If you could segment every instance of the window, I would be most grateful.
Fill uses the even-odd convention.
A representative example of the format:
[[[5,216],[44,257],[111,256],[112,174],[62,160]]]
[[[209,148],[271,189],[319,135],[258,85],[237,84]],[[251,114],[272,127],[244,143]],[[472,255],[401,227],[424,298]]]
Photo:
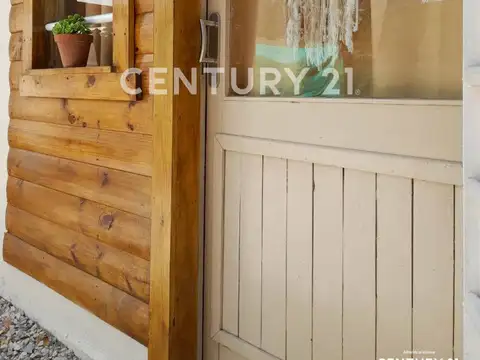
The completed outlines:
[[[339,8],[323,13],[319,8],[321,1],[308,2],[276,0],[267,1],[253,0],[231,0],[230,42],[236,46],[230,46],[230,66],[237,69],[237,83],[239,89],[247,89],[253,83],[249,96],[273,95],[273,93],[261,93],[259,86],[260,68],[276,68],[282,76],[277,87],[281,96],[294,96],[294,85],[283,69],[288,68],[297,78],[302,71],[306,70],[299,97],[334,97],[451,100],[462,99],[462,0],[358,0],[354,2],[330,2]],[[335,19],[335,14],[347,14],[351,16],[340,21]],[[331,35],[334,41],[324,41]],[[324,28],[326,36],[320,35]],[[247,73],[252,70],[253,77]]]
[[[120,85],[120,80],[123,72],[134,66],[134,0],[24,0],[24,16],[25,20],[24,31],[23,64],[24,73],[20,85],[20,93],[24,96],[55,97],[91,99],[122,100],[131,101],[133,96],[125,93]],[[56,22],[72,14],[79,14],[85,17],[91,29],[94,40],[90,48],[87,67],[63,68],[58,50],[51,30]],[[130,74],[127,78],[127,84],[133,88],[137,88],[137,77]]]

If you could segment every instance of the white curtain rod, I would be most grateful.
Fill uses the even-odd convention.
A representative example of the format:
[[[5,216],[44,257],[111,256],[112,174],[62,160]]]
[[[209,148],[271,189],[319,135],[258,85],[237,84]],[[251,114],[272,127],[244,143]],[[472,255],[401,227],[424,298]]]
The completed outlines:
[[[113,21],[113,13],[109,13],[105,14],[96,15],[85,17],[86,22],[89,24],[97,24],[112,23]],[[57,22],[53,22],[45,25],[45,29],[48,31],[52,31],[54,26],[58,23]]]

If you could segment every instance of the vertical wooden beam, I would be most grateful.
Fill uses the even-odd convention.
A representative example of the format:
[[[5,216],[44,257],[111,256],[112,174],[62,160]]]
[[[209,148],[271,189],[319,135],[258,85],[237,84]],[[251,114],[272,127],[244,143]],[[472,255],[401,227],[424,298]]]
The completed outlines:
[[[33,0],[24,0],[24,14],[23,37],[23,49],[22,51],[23,71],[26,71],[32,69],[32,55],[33,49],[32,50],[33,39]]]
[[[113,65],[115,66],[116,72],[122,72],[134,66],[134,58],[135,54],[134,47],[135,34],[134,27],[134,0],[115,0],[113,3],[113,11],[114,15],[113,24],[114,37],[113,42]],[[159,26],[156,22],[153,26]]]
[[[154,101],[154,150],[152,204],[151,290],[149,360],[176,360],[195,359],[197,355],[197,322],[200,318],[197,309],[198,246],[199,209],[200,193],[198,177],[200,172],[200,95],[191,95],[185,87],[180,87],[180,94],[174,95],[173,71],[175,67],[181,69],[188,78],[192,68],[198,68],[197,58],[200,47],[199,21],[201,8],[200,0],[154,0],[154,66],[169,69],[165,76],[167,95],[156,95]]]

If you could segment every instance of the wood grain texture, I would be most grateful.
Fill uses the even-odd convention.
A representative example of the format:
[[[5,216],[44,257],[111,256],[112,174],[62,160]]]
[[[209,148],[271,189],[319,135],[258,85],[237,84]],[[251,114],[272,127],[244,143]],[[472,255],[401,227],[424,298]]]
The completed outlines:
[[[153,0],[135,0],[135,13],[137,14],[141,14],[149,12],[153,12]]]
[[[24,26],[24,8],[23,4],[19,3],[20,4],[16,4],[12,5],[10,12],[9,23],[9,28],[11,33],[15,33],[23,30]]]
[[[151,214],[151,178],[143,176],[59,158],[17,149],[11,149],[8,156],[8,171],[11,176],[66,193],[138,215],[149,218]]]
[[[9,43],[9,57],[11,61],[22,61],[23,45],[23,34],[22,32],[18,32],[11,35]]]
[[[148,305],[126,293],[76,268],[65,263],[9,234],[5,235],[3,252],[5,261],[30,276],[41,282],[62,295],[143,344],[148,344]]]
[[[35,216],[14,207],[8,205],[6,219],[8,232],[35,247],[112,285],[124,291],[146,303],[149,301],[149,262],[134,256],[74,231]]]
[[[122,89],[120,81],[122,74],[118,73],[78,74],[67,74],[59,73],[48,75],[23,75],[21,79],[20,88],[20,92],[22,96],[54,98],[67,98],[95,100],[131,101],[136,99],[128,94]],[[136,80],[136,76],[130,75],[126,81],[128,87],[134,89],[141,86]]]
[[[65,68],[59,68],[37,69],[31,69],[26,71],[25,74],[32,75],[40,76],[45,75],[52,75],[61,74],[65,75],[72,74],[89,74],[112,73],[112,66],[85,66],[87,67]]]
[[[113,63],[117,72],[122,72],[132,67],[134,63],[134,55],[135,57],[134,46],[135,37],[134,28],[134,19],[135,21],[134,8],[135,3],[134,0],[115,0],[113,3],[114,23],[113,25],[114,29],[113,40]]]
[[[22,71],[23,69],[23,63],[20,61],[12,61],[10,65],[9,78],[10,88],[11,92],[13,90],[18,90]]]
[[[146,13],[141,15],[137,16],[135,26],[135,50],[136,54],[154,54],[154,14],[152,13]],[[164,39],[162,44],[168,44]]]
[[[128,102],[48,98],[22,97],[18,91],[13,91],[10,96],[10,101],[9,106],[11,118],[16,119],[28,120],[48,123],[86,128],[144,134],[151,134],[153,127],[152,114],[153,116],[153,100],[150,96],[138,102]],[[19,75],[15,73],[15,77]]]
[[[165,67],[170,71],[167,77],[168,95],[154,97],[154,123],[152,197],[152,229],[151,277],[151,299],[149,360],[175,360],[194,359],[197,355],[197,348],[198,290],[199,207],[200,197],[199,178],[201,165],[200,142],[201,136],[200,95],[192,95],[183,87],[178,95],[173,95],[173,69],[178,66],[188,78],[192,68],[198,68],[197,56],[200,50],[200,35],[198,20],[201,16],[201,1],[179,0],[174,2],[167,0],[154,1],[155,30],[154,35],[154,66]]]
[[[7,186],[7,196],[9,204],[34,215],[76,231],[80,233],[94,238],[116,248],[148,260],[149,256],[150,242],[149,235],[150,220],[81,198],[53,190],[18,179],[10,177]]]
[[[11,119],[9,130],[9,145],[13,147],[54,156],[88,163],[148,176],[151,176],[152,154],[152,139],[149,135],[121,133],[67,126]]]

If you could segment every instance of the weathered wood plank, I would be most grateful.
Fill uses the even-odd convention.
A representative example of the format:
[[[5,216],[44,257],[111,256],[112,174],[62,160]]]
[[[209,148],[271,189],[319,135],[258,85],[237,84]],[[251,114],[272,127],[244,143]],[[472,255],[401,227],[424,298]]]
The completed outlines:
[[[6,262],[46,285],[63,296],[89,311],[121,331],[144,344],[148,344],[148,305],[126,293],[76,268],[65,263],[46,253],[31,246],[10,234],[5,235],[3,253]]]
[[[62,159],[41,154],[13,148],[9,151],[8,162],[8,171],[11,176],[82,198],[145,217],[150,217],[151,213],[151,178],[143,176],[96,166],[74,161]]]
[[[8,206],[7,210],[6,221],[8,232],[33,246],[114,286],[147,303],[149,299],[149,265],[148,261],[134,256],[74,231],[37,217],[14,207]]]
[[[81,198],[53,190],[18,179],[10,177],[7,184],[7,196],[9,204],[34,215],[94,238],[116,248],[148,260],[150,247],[150,234],[149,230],[150,220]]]
[[[153,126],[153,101],[151,97],[148,97],[143,100],[135,102],[102,101],[94,100],[61,99],[49,98],[33,98],[20,96],[19,91],[13,91],[10,96],[10,117],[16,119],[36,121],[87,128],[145,134],[151,134]]]
[[[23,4],[18,4],[12,5],[10,12],[9,23],[9,28],[11,33],[15,33],[21,31],[23,31],[22,30],[24,26],[23,22],[24,18],[24,8]]]
[[[10,88],[11,92],[13,90],[18,90],[19,86],[20,78],[22,73],[23,67],[23,63],[20,61],[12,61],[10,65],[9,78]]]
[[[20,88],[20,92],[22,96],[57,98],[68,98],[92,100],[131,101],[136,98],[126,93],[122,88],[121,83],[121,78],[122,74],[118,73],[78,74],[64,74],[60,72],[56,74],[46,75],[23,75],[21,79]],[[127,86],[133,89],[142,86],[138,84],[134,75],[129,75],[126,80]]]
[[[9,143],[11,147],[45,154],[107,167],[148,176],[151,175],[152,155],[152,138],[148,135],[122,133],[43,123],[14,119],[10,121],[9,134]]]
[[[11,3],[12,5],[19,4],[23,3],[23,0],[11,0]]]
[[[9,43],[9,57],[11,61],[22,61],[23,38],[23,34],[22,32],[18,32],[11,35]]]

